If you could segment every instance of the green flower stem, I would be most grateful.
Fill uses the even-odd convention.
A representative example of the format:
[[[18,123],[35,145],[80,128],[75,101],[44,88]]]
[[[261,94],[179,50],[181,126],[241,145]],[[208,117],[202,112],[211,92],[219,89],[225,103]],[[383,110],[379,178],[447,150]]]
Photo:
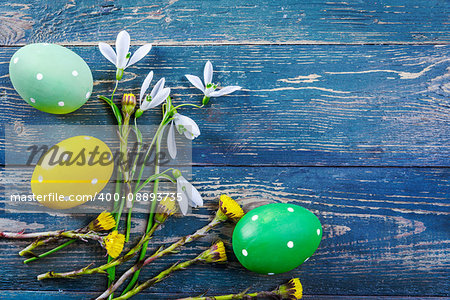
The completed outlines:
[[[142,134],[137,125],[137,118],[134,118],[134,129],[133,127],[136,137],[136,138],[138,145],[137,154],[133,163],[131,173],[131,178],[134,178],[135,172],[137,167],[137,163],[139,158],[139,154],[141,150],[143,145],[143,141]],[[152,141],[151,146],[148,148],[151,148],[154,142],[155,138],[155,136]]]
[[[219,300],[224,300],[245,299],[263,299],[268,298],[279,299],[279,293],[275,292],[265,292],[245,293],[245,292],[237,294],[222,295],[218,296],[196,297],[192,297],[177,299],[180,300],[212,300],[210,299]],[[116,299],[121,299],[119,298],[113,298]]]
[[[156,200],[159,187],[159,179],[154,179],[153,193],[154,197],[152,201],[151,207],[147,224],[146,233],[151,229],[153,225],[154,213],[156,208],[157,202]],[[155,160],[155,167],[154,174],[159,174],[159,159],[158,155],[160,151],[161,145],[161,141],[164,130],[165,124],[157,131],[156,151]],[[132,288],[138,279],[139,274],[141,270],[137,270],[134,274],[128,285],[125,289],[123,293],[125,293]],[[143,244],[139,257],[139,261],[143,260],[145,257],[148,245],[148,241]]]
[[[167,122],[166,123],[167,116],[165,116],[161,122],[150,144],[144,157],[144,162],[141,167],[137,180],[136,186],[138,186],[140,183],[144,170],[145,166],[145,162],[146,162],[151,152],[151,150],[159,135],[161,131]],[[131,172],[134,174],[135,170]]]
[[[131,220],[132,212],[134,204],[135,196],[138,191],[137,187],[139,186],[144,170],[145,166],[145,162],[146,162],[151,152],[151,150],[161,131],[165,124],[166,115],[164,115],[163,119],[160,124],[148,148],[144,158],[144,162],[141,167],[137,180],[131,201],[131,204],[129,208],[127,220],[126,239],[127,242],[128,241],[131,227]],[[134,178],[134,176],[137,166],[137,157],[135,158],[131,172],[131,178]],[[140,131],[137,131],[137,136],[140,136],[142,142],[142,135],[141,137],[140,135]],[[135,126],[137,130],[137,122],[135,117]]]
[[[78,239],[73,239],[52,249],[45,253],[45,255],[43,254],[37,256],[32,253],[32,250],[42,245],[44,245],[59,240],[59,237],[51,237],[44,239],[40,239],[34,242],[19,252],[19,255],[23,256],[27,255],[31,255],[34,257],[24,261],[25,265],[27,263],[48,255],[55,252],[60,250],[69,245],[77,240]]]
[[[50,238],[43,239],[39,239],[35,241],[29,245],[19,252],[19,253],[20,256],[31,255],[35,256],[34,255],[32,252],[34,249],[42,245],[58,240],[58,238],[56,237],[48,237]]]
[[[169,117],[170,117],[169,111],[165,109],[165,105],[171,106],[171,102],[170,95],[167,99],[167,104],[163,105],[162,107],[163,113],[163,117],[153,138],[149,147],[148,148],[144,158],[144,162],[147,161],[149,155],[150,155],[152,147],[156,140],[159,135],[160,132],[166,124],[170,121]],[[137,183],[136,186],[138,186],[142,177],[144,171],[145,165],[145,163],[141,165],[140,171],[137,179]],[[134,170],[132,170],[132,174],[134,175],[136,168],[136,166],[134,166]]]
[[[115,117],[119,126],[122,125],[122,116],[117,106],[113,101],[114,95],[117,89],[119,81],[116,81],[115,87],[111,96],[111,98],[109,98],[99,95],[98,98],[104,101],[110,106]]]
[[[23,263],[26,264],[33,261],[43,258],[55,252],[56,252],[69,245],[76,241],[76,239],[71,239],[73,240],[70,240],[46,252],[39,255],[25,260]]]
[[[118,201],[114,201],[114,215],[116,223],[114,230],[118,230],[119,224],[123,210],[126,199],[122,199],[122,197],[118,197],[121,199]],[[114,281],[115,277],[115,268],[113,267],[111,268],[106,270],[108,275],[108,287]],[[121,189],[121,185],[122,175],[120,171],[119,171],[117,175],[117,178],[115,192],[116,193],[120,195]],[[107,262],[107,264],[111,263],[114,259],[112,257],[108,255]],[[120,201],[119,207],[117,208],[119,201]]]
[[[115,229],[119,228],[119,225],[125,202],[129,201],[128,200],[128,195],[131,191],[130,171],[128,167],[128,138],[130,130],[129,123],[131,117],[129,113],[123,113],[123,119],[120,123],[118,120],[119,130],[119,134],[120,144],[119,149],[121,157],[119,164],[119,175],[122,180],[123,178],[125,190],[123,194],[125,198],[120,197],[121,201],[118,212],[115,217],[116,217],[116,225]],[[112,269],[107,270],[108,276],[108,286],[114,281],[115,277],[115,268],[110,268]],[[111,102],[113,103],[114,94],[117,88],[118,82],[117,79],[116,85],[111,97]],[[121,187],[116,185],[116,192],[121,191]],[[112,257],[108,255],[108,262],[112,262]],[[117,120],[119,118],[116,116]]]
[[[47,232],[24,233],[0,232],[0,238],[23,239],[38,238],[61,237],[72,238],[82,240],[84,241],[89,240],[102,241],[102,236],[94,232],[83,233],[79,233],[76,231],[49,231]]]
[[[133,127],[138,145],[137,154],[136,152],[135,158],[131,167],[130,178],[132,180],[133,180],[139,156],[142,146],[142,134],[137,125],[137,119],[135,116],[134,121],[134,127]],[[134,204],[136,193],[136,191],[134,191],[132,197],[130,206],[128,211],[126,227],[125,242],[128,242],[129,240],[131,229],[131,222],[132,212]]]
[[[122,178],[121,176],[121,172],[118,171],[117,174],[116,179],[115,190],[115,194],[116,194],[120,195],[121,187],[121,182]],[[116,218],[119,206],[118,208],[118,206],[120,201],[114,201],[114,203],[112,213],[113,213],[116,220],[116,225],[118,220]]]
[[[32,253],[32,249],[33,250],[38,247],[52,242],[58,241],[61,238],[57,236],[53,236],[45,239],[39,239],[35,241],[26,247],[21,251],[19,253],[20,256],[31,255],[35,257],[37,256]],[[88,233],[89,231],[89,227],[87,226],[73,231],[71,232],[76,233]],[[57,246],[57,250],[51,249],[53,250],[49,250],[50,254],[55,252],[71,244],[72,243],[64,243],[64,244]],[[72,239],[72,242],[76,241],[76,239]],[[45,255],[46,256],[49,254]],[[32,261],[35,259],[31,260]]]
[[[114,96],[117,89],[118,88],[119,80],[116,80],[115,87],[113,91],[110,99],[111,99],[112,102],[114,97]]]
[[[145,187],[149,182],[154,181],[160,178],[164,178],[174,183],[176,182],[175,179],[165,173],[169,171],[173,170],[173,168],[170,168],[159,174],[155,174],[146,179],[146,181],[138,187],[136,185],[135,192],[134,190],[132,201],[133,199],[132,205],[128,213],[127,220],[127,229],[126,234],[125,241],[128,241],[131,230],[131,223],[132,209],[134,205],[134,201],[137,193]]]
[[[170,168],[158,174],[155,174],[151,176],[147,179],[141,185],[136,188],[136,193],[143,189],[148,183],[157,179],[164,178],[174,183],[176,182],[176,179],[166,174],[168,172],[174,170],[174,168]]]
[[[135,265],[128,270],[111,286],[108,289],[105,293],[112,293],[120,287],[120,285],[124,283],[130,276],[139,272],[141,268],[149,264],[155,260],[167,254],[174,253],[180,247],[184,245],[200,238],[206,235],[207,233],[218,225],[227,220],[219,210],[211,222],[195,232],[195,233],[183,237],[168,247],[163,249],[160,249],[152,255],[148,257],[144,260],[142,259],[138,261]],[[123,295],[128,292],[124,290]],[[133,284],[130,289],[133,288]]]
[[[202,296],[182,298],[177,300],[220,300],[243,299],[270,299],[301,299],[303,295],[303,290],[300,282],[298,278],[293,278],[288,283],[281,285],[276,289],[271,291],[265,291],[250,293],[248,293],[249,288],[240,293],[234,294],[223,295],[215,296]]]
[[[78,270],[62,273],[57,273],[52,271],[42,274],[38,275],[37,279],[40,280],[54,278],[73,278],[84,275],[93,274],[99,273],[104,274],[106,270],[111,269],[129,260],[136,255],[141,248],[144,243],[151,239],[154,232],[160,225],[159,223],[155,223],[151,230],[138,242],[138,244],[131,249],[124,255],[115,259],[113,259],[109,262],[103,265],[93,268],[89,266]]]
[[[131,221],[133,205],[134,205],[135,193],[133,193],[131,206],[130,207],[127,215],[126,226],[125,238],[125,242],[128,242],[130,237],[131,229]]]
[[[137,125],[137,119],[135,116],[134,120],[134,124],[133,131],[134,131],[136,136],[136,140],[138,144],[137,152],[131,168],[130,178],[133,180],[137,166],[138,161],[140,152],[142,148],[143,142],[142,138],[142,134]],[[126,240],[127,242],[129,238],[129,234],[131,226],[131,218],[133,206],[135,198],[136,191],[134,191],[130,209],[129,208],[127,223],[127,229]]]
[[[154,181],[160,178],[164,178],[172,182],[173,184],[175,181],[175,179],[165,173],[169,171],[173,170],[173,168],[170,168],[159,174],[155,174],[149,177],[143,184],[136,188],[134,193],[133,194],[133,204],[136,194],[142,189],[143,189],[148,182]],[[128,214],[127,221],[127,234],[126,241],[128,240],[130,232],[131,224],[131,214],[130,212],[133,207],[132,205]]]
[[[190,106],[201,109],[202,107],[203,109],[204,105],[199,106],[194,104],[188,103],[184,104],[181,104],[171,109],[174,110],[175,108],[175,110],[185,106]]]
[[[181,263],[177,263],[173,265],[167,269],[163,271],[156,276],[137,286],[133,288],[129,291],[119,297],[112,299],[127,299],[161,281],[171,274],[173,272],[184,269],[202,260],[198,257]],[[101,296],[96,299],[104,299],[101,295]]]
[[[119,81],[122,76],[118,77],[116,73],[116,80],[114,89],[108,102],[107,98],[100,98],[107,102],[110,106],[117,121],[119,127],[123,126],[122,125],[122,116],[120,111],[117,106],[114,102],[114,96],[116,91],[118,87]],[[117,203],[118,202],[114,201],[114,207],[113,211],[115,214],[116,225],[115,229],[117,230],[120,220],[124,205],[124,200],[120,196],[121,202],[117,213],[116,214],[117,208]],[[117,175],[117,179],[116,184],[115,193],[120,195],[122,175],[120,170]],[[108,270],[107,269],[108,277],[108,286],[114,281],[115,275],[115,269],[113,268]],[[111,262],[113,258],[108,255],[107,263]],[[123,76],[123,70],[122,73]]]
[[[125,114],[124,117],[122,126],[120,126],[120,132],[119,136],[120,140],[120,152],[119,152],[122,156],[120,163],[120,168],[122,175],[125,187],[125,198],[128,200],[128,194],[131,193],[131,187],[130,168],[128,162],[128,140],[129,134],[131,129],[129,125],[130,118],[130,114]],[[128,201],[126,205],[128,208]]]

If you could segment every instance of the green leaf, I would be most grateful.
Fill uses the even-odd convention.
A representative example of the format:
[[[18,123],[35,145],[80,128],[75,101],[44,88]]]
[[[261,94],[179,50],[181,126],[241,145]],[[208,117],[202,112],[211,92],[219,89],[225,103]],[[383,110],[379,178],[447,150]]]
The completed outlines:
[[[118,123],[118,125],[122,125],[122,115],[119,109],[115,103],[108,98],[100,95],[99,94],[98,98],[104,101],[108,104],[109,104]]]
[[[166,174],[162,173],[158,173],[160,174],[155,174],[146,179],[137,189],[137,191],[140,191],[143,187],[144,189],[145,185],[152,181],[162,178],[164,178],[173,183],[176,183],[176,180],[170,176]]]
[[[142,134],[138,127],[137,126],[135,122],[135,127],[134,125],[133,130],[135,133],[137,141],[140,144],[142,144],[143,139],[142,138]]]

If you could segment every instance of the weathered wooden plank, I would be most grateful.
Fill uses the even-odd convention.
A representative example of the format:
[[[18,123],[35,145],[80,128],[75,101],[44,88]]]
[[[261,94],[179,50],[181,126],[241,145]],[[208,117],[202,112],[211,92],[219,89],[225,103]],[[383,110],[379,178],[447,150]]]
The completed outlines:
[[[45,300],[50,298],[56,300],[62,299],[63,300],[94,298],[97,294],[92,292],[64,292],[44,291],[46,292],[38,291],[1,291],[3,300],[29,299],[30,300]],[[388,296],[390,297],[370,296],[339,296],[317,295],[304,295],[302,299],[320,300],[323,299],[327,300],[329,299],[344,300],[342,299],[355,300],[427,300],[444,300],[444,297],[401,297],[403,296],[396,297]],[[146,295],[137,295],[132,299],[175,299],[180,296],[176,294],[168,294],[142,293]]]
[[[156,286],[151,292],[190,295],[208,290],[212,294],[226,293],[243,290],[250,285],[255,290],[269,289],[294,276],[299,276],[304,284],[306,294],[317,295],[377,295],[448,296],[449,286],[448,278],[450,239],[448,228],[450,189],[450,170],[445,168],[335,168],[319,167],[311,168],[285,167],[247,168],[225,167],[196,167],[193,171],[194,181],[205,197],[206,206],[183,218],[173,218],[157,233],[152,241],[152,250],[162,243],[170,243],[178,236],[184,235],[205,224],[216,207],[216,197],[221,193],[227,193],[239,199],[244,206],[249,208],[267,199],[271,201],[297,203],[315,212],[323,224],[324,237],[316,254],[306,263],[294,271],[272,277],[253,274],[241,268],[230,251],[231,223],[214,231],[213,235],[184,248],[183,252],[155,262],[152,267],[145,270],[143,278],[148,277],[178,260],[194,256],[217,237],[225,239],[231,262],[226,266],[196,266],[187,271],[182,271]],[[77,280],[36,282],[33,277],[47,269],[66,270],[84,266],[91,262],[104,261],[104,253],[95,243],[82,247],[75,243],[64,251],[39,263],[23,266],[17,253],[26,242],[0,240],[1,266],[0,289],[12,290],[26,288],[31,290],[100,291],[105,283],[103,276],[92,276]],[[0,228],[38,230],[45,229],[77,228],[89,221],[90,217],[79,215],[67,217],[60,213],[48,214],[27,214],[16,211],[2,211]],[[27,181],[32,171],[7,169],[1,175],[3,185],[13,186]],[[145,227],[145,215],[140,213],[135,216],[134,236]]]
[[[394,0],[385,0],[380,2],[352,0],[344,1],[298,1],[292,0],[270,1],[248,1],[244,0],[222,1],[169,0],[159,1],[118,1],[110,0],[98,1],[90,0],[79,2],[71,1],[67,2],[31,0],[5,0],[0,5],[0,44],[6,45],[40,41],[76,44],[85,43],[95,43],[101,40],[114,40],[117,33],[124,28],[132,32],[134,40],[168,44],[251,43],[394,43],[403,42],[426,43],[449,42],[449,6],[446,1]]]
[[[202,133],[194,142],[193,159],[195,164],[246,165],[315,165],[338,166],[348,165],[375,166],[450,166],[450,141],[448,69],[450,65],[449,46],[315,46],[215,46],[193,47],[156,47],[144,61],[129,69],[118,95],[123,91],[136,93],[149,69],[154,70],[156,78],[166,77],[176,103],[201,101],[201,95],[183,76],[187,73],[201,75],[205,60],[211,59],[216,69],[215,80],[223,85],[242,85],[244,90],[225,97],[213,99],[206,110],[179,110],[199,122]],[[48,124],[54,127],[53,135],[59,135],[58,126],[62,124],[112,124],[113,120],[105,105],[94,97],[100,94],[106,94],[112,90],[114,83],[110,80],[115,72],[95,47],[78,47],[72,48],[84,58],[92,68],[96,82],[93,96],[84,107],[72,114],[59,116],[39,112],[22,101],[12,87],[7,74],[9,59],[17,48],[0,48],[0,90],[2,102],[1,124],[22,125]],[[143,115],[139,121],[144,124],[157,124],[158,110]]]

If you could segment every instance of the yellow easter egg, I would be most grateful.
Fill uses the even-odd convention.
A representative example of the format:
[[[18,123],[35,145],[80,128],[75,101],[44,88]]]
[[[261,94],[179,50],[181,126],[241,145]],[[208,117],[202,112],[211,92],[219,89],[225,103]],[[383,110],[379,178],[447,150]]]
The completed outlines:
[[[88,136],[75,136],[62,141],[52,147],[42,156],[34,170],[31,180],[31,188],[36,200],[47,207],[54,209],[68,209],[79,205],[88,201],[93,201],[95,197],[105,186],[108,182],[112,174],[114,167],[113,156],[108,146],[102,141],[94,137]]]

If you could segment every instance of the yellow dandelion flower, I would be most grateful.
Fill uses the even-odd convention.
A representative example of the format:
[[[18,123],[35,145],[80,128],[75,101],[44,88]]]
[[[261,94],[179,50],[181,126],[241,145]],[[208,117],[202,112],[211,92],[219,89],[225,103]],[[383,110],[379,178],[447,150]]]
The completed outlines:
[[[225,249],[224,244],[222,241],[218,241],[215,243],[208,249],[201,254],[198,257],[201,261],[209,263],[225,262],[227,261],[227,257]]]
[[[117,230],[115,230],[110,233],[104,238],[104,245],[106,249],[108,254],[112,257],[115,258],[119,256],[123,249],[125,240],[125,236],[123,234],[119,234]]]
[[[109,212],[105,211],[103,211],[99,216],[88,225],[89,229],[93,231],[106,231],[111,229],[115,227],[116,223],[114,217]]]
[[[175,213],[177,209],[176,206],[176,202],[174,198],[166,196],[166,197],[161,200],[158,204],[157,211],[155,215],[155,221],[159,223],[161,223],[165,222],[167,218]]]
[[[302,285],[299,279],[300,278],[293,278],[287,283],[282,285],[278,288],[278,292],[283,298],[293,300],[301,299],[303,295],[303,290]]]
[[[239,220],[244,214],[244,212],[241,207],[237,202],[227,195],[224,194],[220,196],[219,207],[222,213],[226,215],[227,217],[232,219],[235,220]]]

